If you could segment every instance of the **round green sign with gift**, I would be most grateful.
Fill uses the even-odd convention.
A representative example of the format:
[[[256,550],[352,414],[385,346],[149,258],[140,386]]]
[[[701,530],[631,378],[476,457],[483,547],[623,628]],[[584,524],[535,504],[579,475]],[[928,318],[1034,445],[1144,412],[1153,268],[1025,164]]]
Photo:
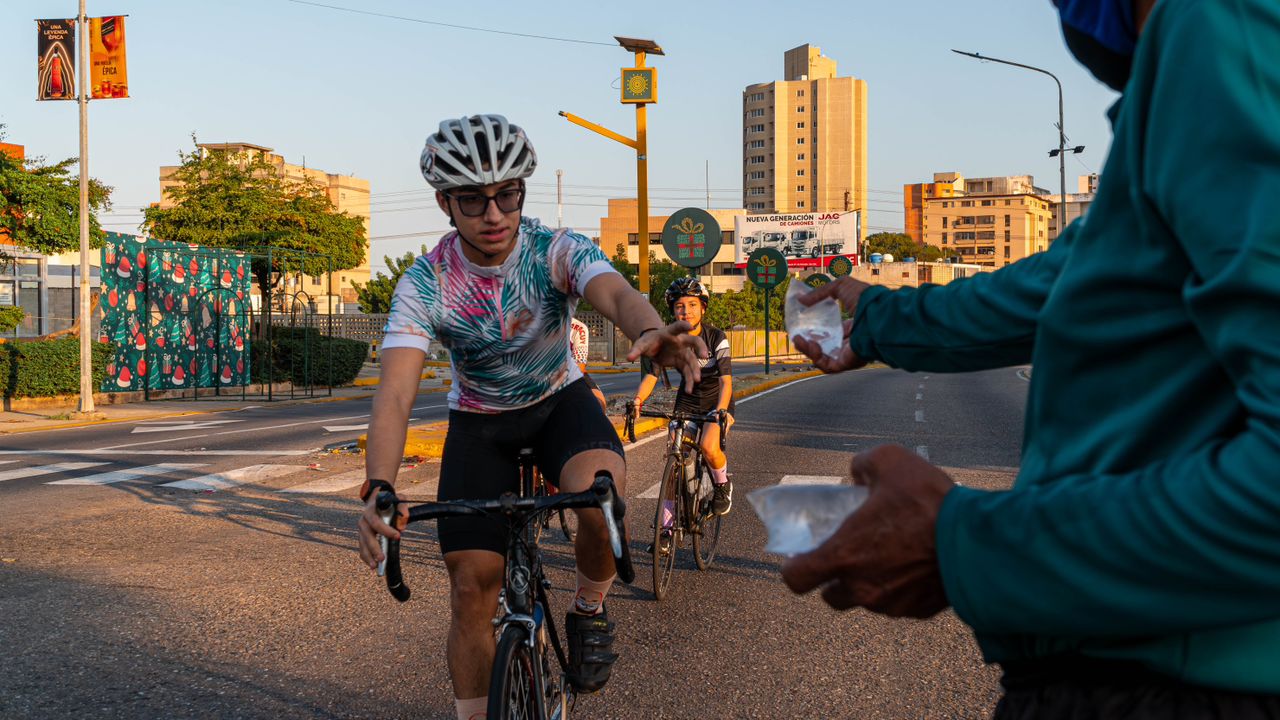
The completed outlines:
[[[848,257],[842,256],[835,256],[828,264],[828,270],[831,276],[836,278],[850,275],[853,269],[853,263]]]
[[[747,275],[749,280],[762,290],[772,288],[780,284],[787,274],[787,260],[778,250],[771,248],[764,248],[754,251],[749,255],[747,263]]]
[[[832,282],[832,278],[824,273],[814,273],[804,278],[803,282],[810,287],[816,289]]]
[[[669,258],[674,262],[686,268],[696,268],[704,266],[712,260],[718,252],[722,243],[721,229],[717,221],[707,211],[697,208],[686,208],[673,213],[667,220],[662,231],[662,244]]]

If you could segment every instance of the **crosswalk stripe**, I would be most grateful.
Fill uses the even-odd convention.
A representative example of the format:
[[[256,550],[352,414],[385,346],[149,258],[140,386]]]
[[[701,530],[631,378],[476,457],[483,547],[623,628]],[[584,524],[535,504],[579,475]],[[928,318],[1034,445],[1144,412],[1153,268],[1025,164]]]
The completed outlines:
[[[21,468],[0,472],[0,481],[5,481],[58,473],[68,472],[108,464],[104,462],[69,462]]]
[[[304,470],[305,466],[289,465],[256,464],[219,473],[209,474],[189,479],[162,484],[161,487],[195,490],[211,490],[224,489],[247,483],[256,483]]]
[[[54,481],[45,484],[52,485],[104,485],[133,480],[150,476],[167,474],[174,471],[183,470],[204,466],[204,463],[172,463],[137,467]]]
[[[800,475],[784,475],[778,484],[781,485],[838,485],[843,483],[845,479],[839,476],[822,476]]]
[[[365,469],[358,469],[321,478],[295,486],[281,490],[286,493],[329,493],[342,491],[362,484],[365,477]]]

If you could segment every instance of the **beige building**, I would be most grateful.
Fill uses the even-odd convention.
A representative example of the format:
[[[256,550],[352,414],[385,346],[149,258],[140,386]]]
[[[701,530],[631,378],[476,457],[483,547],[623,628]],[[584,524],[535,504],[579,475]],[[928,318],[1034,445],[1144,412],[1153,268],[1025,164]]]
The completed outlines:
[[[1094,174],[1078,176],[1078,192],[1066,194],[1065,224],[1068,225],[1086,214],[1096,196],[1098,175]],[[1053,213],[1050,223],[1050,236],[1055,239],[1058,234],[1057,221],[1060,198],[1056,195],[1051,199],[1054,200]]]
[[[989,272],[994,268],[976,264],[930,262],[892,262],[890,263],[869,263],[855,266],[851,274],[852,278],[874,285],[880,285],[893,289],[904,287],[917,287],[922,284],[928,283],[944,285],[956,280],[983,272]]]
[[[747,86],[743,93],[743,201],[749,213],[780,213],[860,210],[866,217],[867,177],[867,82],[851,77],[838,77],[836,60],[822,56],[819,48],[806,44],[784,53],[784,80]]]
[[[700,275],[710,291],[717,293],[733,290],[740,290],[745,280],[745,270],[734,267],[734,217],[747,214],[743,209],[713,209],[708,211],[721,227],[722,245],[709,267],[701,268]],[[600,219],[599,247],[610,258],[616,256],[618,245],[625,245],[628,262],[634,265],[639,263],[638,210],[637,200],[633,198],[608,200],[608,215]],[[662,230],[670,215],[650,215],[648,223],[650,230],[650,249],[659,260],[670,260],[662,245]],[[663,288],[655,288],[650,291],[661,292]]]
[[[296,182],[309,181],[324,189],[336,209],[362,219],[365,231],[366,242],[363,262],[356,268],[345,270],[334,270],[329,287],[324,277],[303,276],[286,279],[286,289],[291,293],[303,292],[310,299],[316,312],[327,313],[331,304],[337,313],[355,308],[357,300],[353,283],[368,283],[371,274],[368,239],[370,227],[370,183],[366,180],[287,163],[282,156],[273,153],[272,148],[246,143],[202,143],[197,145],[201,152],[227,152],[244,155],[247,160],[260,155],[280,172],[284,179]],[[177,184],[174,178],[178,166],[161,166],[160,171],[161,209],[173,206],[166,191]]]

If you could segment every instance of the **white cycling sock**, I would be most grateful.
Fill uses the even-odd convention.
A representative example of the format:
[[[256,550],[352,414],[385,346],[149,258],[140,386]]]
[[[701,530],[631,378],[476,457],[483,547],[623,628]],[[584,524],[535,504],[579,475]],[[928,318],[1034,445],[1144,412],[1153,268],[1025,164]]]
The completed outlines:
[[[728,482],[727,467],[727,462],[725,466],[717,469],[711,469],[710,471],[714,485],[722,485]]]
[[[461,699],[455,698],[455,704],[458,720],[487,720],[487,713],[488,697],[477,697],[479,698]]]
[[[578,587],[574,602],[573,611],[583,615],[597,615],[602,609],[604,600],[616,577],[616,573],[608,578],[600,581],[592,580],[579,570],[577,572]]]

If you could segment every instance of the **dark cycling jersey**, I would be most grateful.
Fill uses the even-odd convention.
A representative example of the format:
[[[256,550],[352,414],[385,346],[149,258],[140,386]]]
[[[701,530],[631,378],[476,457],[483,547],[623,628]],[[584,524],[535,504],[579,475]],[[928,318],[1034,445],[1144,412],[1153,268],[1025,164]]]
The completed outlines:
[[[722,330],[703,321],[699,335],[707,346],[710,356],[701,366],[701,379],[692,394],[686,393],[682,382],[677,393],[675,408],[680,411],[707,413],[717,408],[720,395],[720,378],[732,376],[730,345],[726,335]],[[647,369],[647,374],[657,377],[662,370],[651,363]],[[731,414],[734,410],[734,404],[731,399],[728,409]]]

